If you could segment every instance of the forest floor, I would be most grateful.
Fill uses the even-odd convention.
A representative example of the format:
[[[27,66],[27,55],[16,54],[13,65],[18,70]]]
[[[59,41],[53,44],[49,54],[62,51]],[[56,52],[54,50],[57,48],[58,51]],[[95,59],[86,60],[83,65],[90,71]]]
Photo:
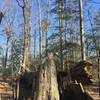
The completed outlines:
[[[11,100],[11,99],[13,95],[12,87],[6,82],[0,82],[0,100]]]
[[[8,82],[4,80],[4,82],[2,78],[2,81],[0,79],[0,100],[14,100],[10,98],[14,97],[13,96],[13,91],[12,87],[8,84]],[[99,86],[98,82],[96,82],[90,85],[84,86],[84,87],[87,93],[88,91],[89,95],[94,99],[92,100],[100,100],[99,93]]]
[[[90,95],[93,99],[94,100],[100,100],[99,93],[99,84],[100,83],[96,82],[90,85],[86,86],[85,85],[85,89]]]

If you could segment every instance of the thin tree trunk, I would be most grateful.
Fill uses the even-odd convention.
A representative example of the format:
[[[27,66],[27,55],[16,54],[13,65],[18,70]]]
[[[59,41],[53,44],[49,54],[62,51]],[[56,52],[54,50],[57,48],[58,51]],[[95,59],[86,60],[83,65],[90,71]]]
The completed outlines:
[[[58,3],[60,8],[59,7],[60,11],[59,18],[60,16],[59,21],[59,26],[60,38],[60,57],[61,65],[61,69],[64,69],[63,66],[64,68],[63,63],[63,43],[62,45],[63,41],[62,36],[64,30],[63,29],[63,16],[62,11],[64,4],[63,6],[63,1],[59,1]]]
[[[4,63],[4,67],[6,68],[7,67],[7,63],[8,51],[8,45],[10,37],[7,37],[6,48],[5,58]]]
[[[100,51],[98,51],[98,77],[99,89],[99,98],[100,96]]]
[[[40,59],[41,61],[42,51],[43,44],[43,40],[42,35],[43,37],[42,32],[42,27],[41,23],[42,19],[41,16],[42,18],[41,13],[41,0],[37,0],[38,8],[38,13],[39,23],[38,21],[39,25],[39,53]]]
[[[17,80],[17,92],[16,97],[17,95],[16,99],[18,100],[19,98],[19,80]]]
[[[48,56],[48,48],[47,50],[48,46],[48,25],[47,26],[46,29],[46,56]],[[47,20],[48,21],[48,17],[49,9],[49,0],[47,0],[46,11],[46,16]],[[48,24],[48,23],[47,21],[47,24]]]
[[[34,36],[34,59],[36,56],[36,31],[35,29]]]
[[[67,32],[67,21],[65,21],[65,48],[66,50],[67,40],[67,36],[66,38]]]
[[[82,60],[86,60],[86,56],[85,43],[85,39],[84,34],[85,36],[84,32],[84,28],[83,19],[83,13],[82,0],[79,0],[79,4],[80,14],[80,35],[81,47],[81,51],[82,55],[81,53],[82,57]]]
[[[0,25],[2,20],[2,19],[4,16],[2,12],[0,12]]]

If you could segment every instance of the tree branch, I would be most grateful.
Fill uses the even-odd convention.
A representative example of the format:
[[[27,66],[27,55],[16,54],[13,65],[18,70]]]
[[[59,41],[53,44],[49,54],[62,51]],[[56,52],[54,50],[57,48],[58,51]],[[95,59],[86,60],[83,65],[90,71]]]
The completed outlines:
[[[21,6],[23,5],[20,5],[19,0],[16,0],[16,2],[17,2],[19,7],[24,8],[25,5]]]

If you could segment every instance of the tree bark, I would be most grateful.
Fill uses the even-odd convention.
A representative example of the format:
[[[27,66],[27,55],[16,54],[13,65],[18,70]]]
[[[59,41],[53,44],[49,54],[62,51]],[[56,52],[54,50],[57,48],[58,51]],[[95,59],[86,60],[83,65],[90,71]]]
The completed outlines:
[[[82,58],[82,60],[86,60],[86,56],[85,43],[84,30],[83,17],[83,13],[82,0],[79,0],[79,4],[80,14],[80,34],[81,46]]]
[[[31,26],[30,27],[31,22],[30,24],[31,18],[31,6],[27,4],[28,2],[28,0],[25,0],[24,3],[25,5],[23,17],[24,17],[24,55],[23,68],[24,66],[26,70],[26,66],[29,66],[29,62],[30,52],[30,36],[31,32],[30,34]]]
[[[41,24],[42,20],[41,16],[42,18],[41,11],[41,0],[37,0],[38,8],[38,13],[39,23],[38,21],[39,27],[39,51],[40,61],[41,59],[42,53],[43,47],[42,49],[43,45],[43,40],[42,35],[43,37],[42,30],[42,25]]]
[[[99,98],[100,96],[100,50],[98,53],[98,77],[99,89]]]
[[[31,37],[30,39],[31,35],[30,31],[31,29],[31,6],[32,2],[27,0],[23,0],[23,7],[20,3],[19,0],[16,0],[18,4],[22,9],[24,22],[24,52],[23,56],[24,54],[23,60],[23,64],[22,65],[23,71],[28,70],[27,66],[29,66],[30,62],[29,63],[30,59],[29,61],[30,55],[30,45]]]
[[[38,84],[37,88],[38,86],[34,100],[59,100],[59,93],[58,89],[57,76],[56,67],[53,60],[53,56],[51,55],[48,57],[43,61],[41,66],[39,70]]]
[[[7,37],[6,48],[5,58],[4,63],[4,67],[6,68],[7,67],[7,63],[8,51],[8,45],[10,37]]]
[[[2,12],[0,12],[0,25],[2,20],[2,19],[4,16]]]
[[[36,29],[34,32],[34,59],[36,56]]]
[[[46,31],[46,56],[48,56],[48,26],[47,24]],[[46,5],[46,14],[47,22],[48,24],[49,12],[49,0],[47,0]]]
[[[63,69],[64,71],[63,60],[63,34],[64,28],[63,15],[63,11],[64,3],[63,5],[64,1],[63,0],[61,1],[59,1],[58,4],[60,12],[59,13],[59,25],[60,39],[60,57],[61,69]]]

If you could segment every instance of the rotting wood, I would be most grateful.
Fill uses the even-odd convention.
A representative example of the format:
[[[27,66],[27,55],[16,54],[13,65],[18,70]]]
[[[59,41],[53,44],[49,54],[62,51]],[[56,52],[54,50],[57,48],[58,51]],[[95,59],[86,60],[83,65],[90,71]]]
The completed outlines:
[[[37,86],[36,96],[35,96],[34,100],[60,100],[59,96],[58,85],[57,80],[57,76],[56,67],[53,60],[53,56],[51,55],[45,59],[42,63],[42,66],[40,66],[39,73],[38,81]]]

